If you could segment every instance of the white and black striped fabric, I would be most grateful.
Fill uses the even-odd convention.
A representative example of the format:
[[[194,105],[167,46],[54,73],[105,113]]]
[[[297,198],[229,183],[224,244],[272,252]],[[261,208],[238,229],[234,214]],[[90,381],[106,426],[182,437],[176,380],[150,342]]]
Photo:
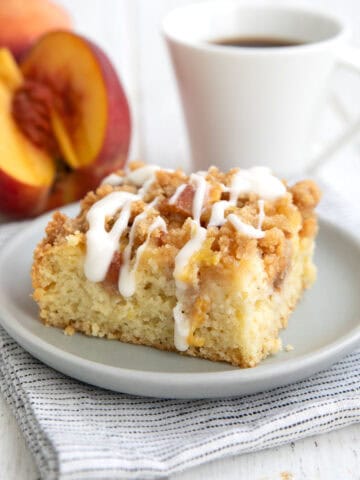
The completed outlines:
[[[258,394],[229,399],[181,401],[143,398],[109,392],[87,385],[66,377],[39,362],[21,348],[0,327],[0,390],[10,405],[37,463],[41,477],[46,480],[121,479],[148,479],[165,477],[177,471],[228,455],[233,455],[279,445],[313,434],[324,432],[360,421],[360,350],[353,353],[328,370],[295,384]],[[325,203],[323,207],[331,218],[346,218],[347,209]],[[18,229],[18,224],[0,228],[0,245]],[[352,213],[351,228],[356,224]],[[357,226],[360,236],[360,225],[357,217]]]
[[[0,328],[0,389],[12,408],[37,463],[42,479],[50,480],[117,479],[129,478],[146,479],[156,478],[221,457],[275,446],[317,433],[324,432],[360,421],[360,351],[353,353],[330,369],[304,381],[264,393],[230,399],[184,401],[142,398],[108,392],[70,379],[40,363],[28,354]]]

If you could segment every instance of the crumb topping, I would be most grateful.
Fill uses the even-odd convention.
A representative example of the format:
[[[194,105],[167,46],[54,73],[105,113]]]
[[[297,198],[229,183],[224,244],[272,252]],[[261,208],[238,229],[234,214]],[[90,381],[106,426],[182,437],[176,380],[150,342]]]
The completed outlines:
[[[211,251],[220,253],[220,261],[225,264],[233,263],[256,248],[263,259],[270,281],[274,281],[286,264],[285,242],[298,232],[303,237],[312,237],[316,234],[317,226],[316,216],[314,209],[320,200],[321,194],[316,184],[311,180],[303,180],[290,187],[286,186],[286,195],[271,201],[264,201],[264,217],[262,223],[262,229],[265,233],[264,237],[257,240],[249,237],[238,231],[228,221],[219,227],[211,226],[207,228],[207,237],[211,245]],[[174,247],[174,251],[178,250],[190,239],[191,231],[188,219],[192,216],[192,205],[195,189],[189,182],[190,178],[182,170],[168,171],[161,169],[155,172],[154,180],[148,189],[144,198],[132,204],[128,226],[120,240],[117,255],[121,255],[127,244],[129,232],[136,216],[143,212],[146,206],[157,199],[157,204],[150,208],[149,215],[137,223],[134,241],[134,251],[144,242],[148,228],[154,218],[160,215],[166,222],[168,232],[153,232],[151,242],[154,247],[161,248],[167,245]],[[140,190],[134,183],[128,180],[124,170],[119,170],[115,174],[124,181],[121,185],[102,184],[95,192],[89,192],[81,203],[81,211],[75,219],[70,219],[58,212],[54,214],[53,220],[46,229],[47,237],[46,242],[52,244],[64,241],[66,236],[75,232],[85,235],[89,227],[86,215],[94,204],[114,191],[122,191],[135,194]],[[212,208],[216,202],[229,200],[230,193],[223,186],[229,188],[237,169],[224,173],[212,166],[203,176],[210,186],[201,214],[200,221],[201,226],[206,227],[210,220]],[[240,195],[236,204],[225,209],[225,217],[233,213],[245,223],[255,228],[258,226],[259,214],[258,195],[250,193],[245,195]],[[120,211],[106,218],[106,230],[110,231],[119,216]],[[140,162],[134,162],[129,165],[129,171],[134,171],[145,166]],[[174,203],[169,200],[183,184],[185,187]],[[114,271],[111,277],[115,278]]]

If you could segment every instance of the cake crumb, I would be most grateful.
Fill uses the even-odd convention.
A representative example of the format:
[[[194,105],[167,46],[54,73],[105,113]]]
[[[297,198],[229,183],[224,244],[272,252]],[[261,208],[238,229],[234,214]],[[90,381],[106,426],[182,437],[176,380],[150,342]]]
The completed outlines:
[[[73,336],[75,334],[75,330],[73,326],[69,325],[64,329],[64,334],[68,336]]]
[[[101,336],[99,335],[100,329],[99,324],[95,323],[91,325],[91,332],[93,336]]]
[[[72,246],[76,246],[79,244],[80,240],[80,233],[79,231],[75,231],[74,234],[70,234],[66,236],[66,240],[68,244],[68,245]]]
[[[292,480],[294,478],[292,473],[290,472],[285,471],[280,473],[281,479],[282,480]]]
[[[285,347],[285,351],[288,352],[290,352],[294,350],[294,346],[290,344],[287,344]]]

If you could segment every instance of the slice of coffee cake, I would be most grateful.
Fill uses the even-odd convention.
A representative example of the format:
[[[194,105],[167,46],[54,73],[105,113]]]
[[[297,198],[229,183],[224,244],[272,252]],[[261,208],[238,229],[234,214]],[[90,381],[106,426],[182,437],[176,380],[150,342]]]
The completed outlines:
[[[313,181],[302,181],[289,188],[262,166],[248,170],[234,169],[224,174],[214,167],[188,176],[180,170],[175,171],[133,163],[128,169],[107,177],[97,191],[88,193],[82,202],[80,214],[74,220],[56,212],[46,229],[46,236],[35,251],[32,273],[34,297],[40,308],[40,316],[45,324],[61,328],[70,334],[76,331],[91,335],[151,346],[161,349],[181,351],[185,354],[208,359],[226,361],[241,367],[255,366],[259,361],[280,348],[279,330],[287,325],[289,315],[304,291],[315,280],[315,269],[312,260],[317,223],[314,211],[321,195]]]

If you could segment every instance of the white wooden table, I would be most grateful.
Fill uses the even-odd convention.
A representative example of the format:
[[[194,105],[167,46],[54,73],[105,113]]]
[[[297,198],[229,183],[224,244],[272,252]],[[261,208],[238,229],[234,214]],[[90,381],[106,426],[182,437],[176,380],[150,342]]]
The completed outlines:
[[[97,42],[106,50],[119,70],[131,104],[134,126],[134,131],[131,149],[131,158],[143,158],[149,162],[165,165],[180,165],[188,168],[188,150],[177,92],[169,62],[159,31],[161,18],[165,12],[179,4],[191,3],[187,0],[75,0],[61,0],[72,14],[77,29]],[[354,425],[344,429],[306,439],[277,448],[230,458],[214,462],[170,477],[179,480],[201,479],[214,480],[224,479],[275,480],[360,480],[360,425]],[[0,480],[37,480],[39,476],[35,464],[13,417],[4,401],[0,396]],[[355,41],[360,44],[360,2],[354,0],[312,0],[312,4],[316,3],[330,9],[348,19],[353,28]],[[360,91],[358,86],[358,99]]]

